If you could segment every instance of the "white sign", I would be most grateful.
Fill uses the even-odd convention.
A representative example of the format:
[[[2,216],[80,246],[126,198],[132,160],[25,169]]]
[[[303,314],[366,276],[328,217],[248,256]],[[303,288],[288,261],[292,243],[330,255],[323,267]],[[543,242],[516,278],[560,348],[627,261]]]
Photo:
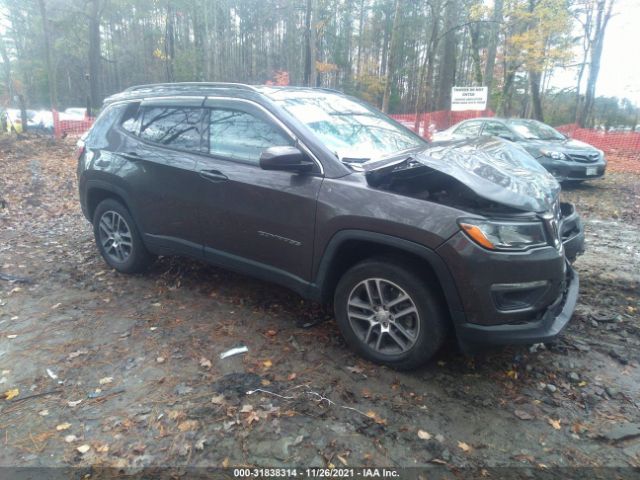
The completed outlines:
[[[451,110],[454,111],[477,110],[485,110],[487,105],[488,87],[484,86],[485,87],[453,87],[451,94]]]

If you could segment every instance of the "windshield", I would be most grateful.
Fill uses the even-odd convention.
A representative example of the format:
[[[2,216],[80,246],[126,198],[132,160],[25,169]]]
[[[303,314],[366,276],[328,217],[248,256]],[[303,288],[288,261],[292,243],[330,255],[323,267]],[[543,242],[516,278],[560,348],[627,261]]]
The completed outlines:
[[[405,150],[427,145],[426,141],[409,130],[397,124],[380,112],[358,101],[333,93],[314,90],[274,90],[270,97],[290,114],[311,129],[327,147],[333,151],[339,159],[349,163],[362,162]]]
[[[527,139],[546,140],[564,140],[565,138],[561,133],[549,126],[540,122],[532,120],[509,120],[507,123],[519,134]]]

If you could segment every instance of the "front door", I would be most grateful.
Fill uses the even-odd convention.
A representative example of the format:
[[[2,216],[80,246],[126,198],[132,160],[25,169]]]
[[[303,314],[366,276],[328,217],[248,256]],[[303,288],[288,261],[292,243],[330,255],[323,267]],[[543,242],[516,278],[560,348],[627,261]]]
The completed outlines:
[[[322,179],[319,173],[297,173],[261,170],[258,159],[264,149],[271,146],[295,145],[295,139],[266,111],[252,102],[221,99],[211,99],[206,101],[208,130],[208,155],[202,156],[197,166],[200,176],[200,219],[206,256],[216,263],[226,264],[258,275],[270,273],[296,281],[300,279],[310,280],[316,210],[316,202]]]

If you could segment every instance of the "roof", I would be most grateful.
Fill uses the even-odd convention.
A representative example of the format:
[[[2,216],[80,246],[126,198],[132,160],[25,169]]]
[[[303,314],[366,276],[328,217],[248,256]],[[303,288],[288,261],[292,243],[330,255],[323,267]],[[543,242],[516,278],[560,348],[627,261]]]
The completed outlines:
[[[111,103],[117,101],[130,100],[154,96],[175,96],[200,95],[205,96],[214,94],[218,95],[248,97],[255,95],[262,95],[269,96],[269,94],[286,91],[294,91],[298,92],[309,91],[320,91],[341,94],[341,92],[325,88],[318,88],[287,86],[281,86],[251,85],[239,83],[219,82],[178,82],[174,83],[162,83],[133,86],[128,88],[122,92],[113,95],[105,99],[105,104]]]

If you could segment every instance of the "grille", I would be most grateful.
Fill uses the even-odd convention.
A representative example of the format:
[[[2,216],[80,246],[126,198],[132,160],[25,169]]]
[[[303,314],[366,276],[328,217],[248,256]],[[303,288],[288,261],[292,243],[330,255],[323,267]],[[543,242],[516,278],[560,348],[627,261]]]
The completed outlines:
[[[583,163],[592,163],[597,162],[599,158],[599,154],[596,152],[592,153],[576,154],[567,154],[570,160]]]

